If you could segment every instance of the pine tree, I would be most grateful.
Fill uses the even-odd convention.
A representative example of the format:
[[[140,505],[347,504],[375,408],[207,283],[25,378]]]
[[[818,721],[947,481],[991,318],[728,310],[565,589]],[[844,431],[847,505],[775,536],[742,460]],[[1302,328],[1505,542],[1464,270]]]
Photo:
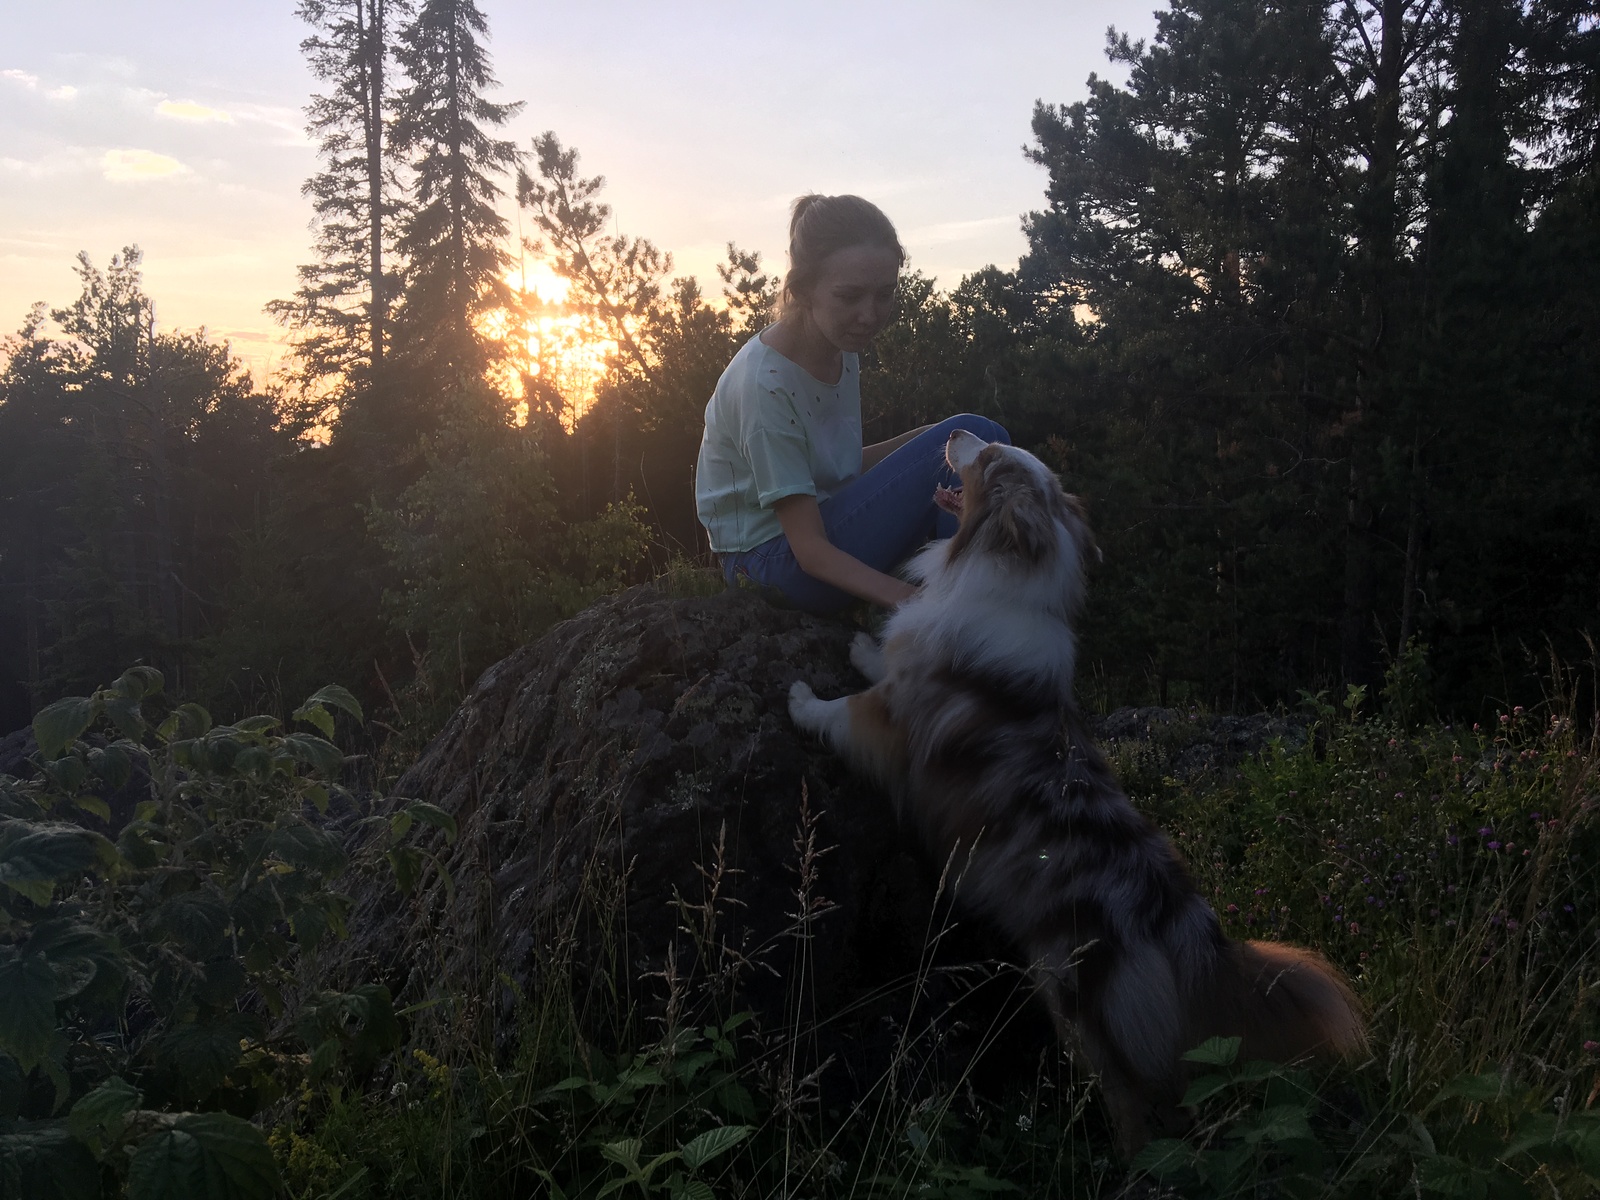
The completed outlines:
[[[401,34],[398,56],[408,78],[395,109],[394,142],[410,168],[413,194],[398,245],[408,260],[405,299],[396,319],[403,328],[407,362],[437,383],[465,383],[479,378],[495,352],[477,323],[486,312],[509,307],[513,299],[505,278],[511,262],[505,245],[509,230],[495,206],[503,191],[497,180],[517,165],[520,156],[513,143],[492,135],[521,109],[521,104],[494,104],[484,94],[496,85],[485,46],[488,24],[473,0],[426,0]]]
[[[393,225],[401,203],[388,145],[391,93],[388,68],[395,24],[411,11],[411,0],[301,0],[297,15],[316,31],[300,45],[313,74],[330,88],[308,104],[308,131],[317,139],[324,168],[307,180],[302,190],[314,203],[317,260],[299,268],[300,285],[293,299],[272,302],[268,310],[294,330],[301,382],[312,395],[330,398],[347,412],[369,398],[381,375],[388,341],[389,311],[396,289]]]

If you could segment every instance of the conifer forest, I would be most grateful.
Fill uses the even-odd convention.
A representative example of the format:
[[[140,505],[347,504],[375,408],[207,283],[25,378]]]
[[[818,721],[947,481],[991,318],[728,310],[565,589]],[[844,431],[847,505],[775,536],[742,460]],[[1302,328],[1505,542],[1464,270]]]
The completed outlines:
[[[293,292],[268,306],[293,352],[271,377],[254,377],[223,339],[161,327],[137,239],[78,255],[78,294],[43,298],[0,345],[0,738],[0,850],[0,1198],[507,1196],[1571,1197],[1600,1194],[1600,656],[1600,7],[1592,0],[1162,0],[1151,39],[1106,34],[1108,69],[1077,103],[1046,96],[1017,118],[1039,184],[1022,258],[948,281],[902,272],[896,317],[861,360],[867,443],[967,410],[998,420],[1082,498],[1104,559],[1090,576],[1076,684],[1134,801],[1172,835],[1229,934],[1314,945],[1350,976],[1371,1024],[1371,1059],[1328,1068],[1243,1062],[1224,1039],[1192,1051],[1191,1125],[1121,1159],[1090,1078],[1047,1043],[991,1038],[1005,1064],[962,1074],[946,1056],[973,1022],[916,1037],[906,1015],[868,1076],[808,1041],[825,1014],[761,999],[765,967],[717,938],[715,902],[674,893],[676,950],[596,981],[581,945],[621,954],[637,865],[573,893],[591,907],[546,938],[527,978],[485,950],[475,975],[418,992],[362,929],[460,919],[497,947],[508,892],[464,847],[520,821],[448,794],[439,747],[465,741],[480,677],[573,618],[648,621],[615,597],[639,586],[697,613],[724,590],[694,510],[692,479],[708,397],[735,351],[774,318],[785,265],[730,243],[715,282],[675,273],[672,250],[613,220],[601,163],[553,131],[519,144],[506,131],[523,107],[496,82],[488,0],[298,0],[317,166],[302,188],[315,218]],[[825,787],[794,771],[796,890],[829,878],[805,838]],[[572,711],[614,730],[632,712],[585,683]],[[709,824],[690,856],[695,880],[720,880],[725,847]],[[722,786],[699,766],[672,785],[689,808]],[[621,743],[571,741],[581,776]],[[719,693],[713,720],[768,736]],[[626,685],[647,710],[668,666]],[[691,686],[664,708],[663,735],[696,702]],[[561,282],[560,299],[526,283],[534,260]],[[598,651],[571,678],[611,679]]]

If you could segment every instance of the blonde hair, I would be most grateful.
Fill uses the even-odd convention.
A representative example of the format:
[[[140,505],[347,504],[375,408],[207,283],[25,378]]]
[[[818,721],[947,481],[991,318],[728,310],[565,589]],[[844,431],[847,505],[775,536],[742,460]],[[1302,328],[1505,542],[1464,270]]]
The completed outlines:
[[[891,222],[877,206],[859,196],[847,194],[830,196],[812,193],[800,196],[793,202],[790,226],[789,269],[783,282],[782,309],[788,314],[815,285],[823,262],[836,251],[859,245],[869,245],[886,249],[895,255],[900,267],[907,258]]]

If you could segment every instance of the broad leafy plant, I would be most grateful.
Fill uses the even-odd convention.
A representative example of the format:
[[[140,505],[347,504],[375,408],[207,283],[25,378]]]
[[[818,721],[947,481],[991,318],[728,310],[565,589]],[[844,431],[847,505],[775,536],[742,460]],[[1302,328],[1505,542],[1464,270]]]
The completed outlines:
[[[392,815],[366,817],[339,782],[345,758],[334,742],[336,711],[362,721],[361,705],[343,687],[323,687],[293,714],[294,730],[265,715],[218,726],[198,704],[166,705],[158,671],[137,666],[91,696],[61,699],[36,715],[36,777],[0,781],[0,1195],[74,1199],[126,1192],[134,1198],[265,1197],[282,1190],[271,1148],[250,1118],[293,1087],[328,1086],[365,1071],[400,1042],[400,1024],[386,988],[369,984],[343,994],[296,989],[297,972],[328,938],[343,937],[350,901],[335,884],[351,865],[347,843],[409,883],[429,861],[410,836],[420,823],[456,835],[450,816],[421,802],[396,805]]]

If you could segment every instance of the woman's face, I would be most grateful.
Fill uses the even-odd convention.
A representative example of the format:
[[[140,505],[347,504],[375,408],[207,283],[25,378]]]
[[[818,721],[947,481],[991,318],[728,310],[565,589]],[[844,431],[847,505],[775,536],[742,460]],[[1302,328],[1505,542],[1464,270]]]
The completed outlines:
[[[899,267],[898,256],[892,251],[879,246],[865,244],[839,249],[824,259],[809,300],[809,316],[820,333],[833,346],[842,352],[858,353],[864,350],[873,337],[885,327],[892,315]]]

